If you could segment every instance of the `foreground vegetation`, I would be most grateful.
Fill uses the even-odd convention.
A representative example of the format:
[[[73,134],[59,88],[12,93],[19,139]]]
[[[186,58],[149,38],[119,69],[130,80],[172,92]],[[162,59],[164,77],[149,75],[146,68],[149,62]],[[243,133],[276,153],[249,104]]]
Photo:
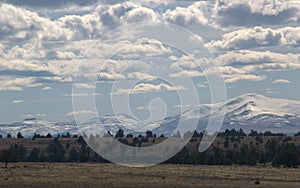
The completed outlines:
[[[249,166],[220,166],[192,165],[182,165],[162,164],[145,168],[133,168],[118,166],[113,164],[103,163],[12,163],[8,169],[0,168],[0,187],[11,188],[21,187],[26,188],[53,188],[80,188],[85,187],[89,188],[108,187],[226,187],[230,188],[239,187],[269,187],[278,188],[276,187],[294,188],[300,186],[300,170],[292,168],[276,168],[269,166],[264,167],[258,166],[253,167]]]
[[[198,147],[204,133],[194,132],[190,141],[180,152],[163,163],[170,164],[191,164],[214,165],[248,165],[252,166],[259,165],[265,166],[270,164],[277,167],[298,167],[300,164],[300,138],[299,134],[290,137],[283,134],[274,134],[269,132],[261,133],[254,131],[247,135],[241,130],[228,130],[220,133],[212,145],[203,153],[198,153]],[[96,162],[107,163],[107,161],[97,154],[90,148],[82,137],[68,135],[59,135],[54,138],[49,134],[45,136],[36,135],[32,138],[23,138],[20,132],[16,138],[9,137],[0,139],[0,161],[4,162],[6,167],[9,162]],[[166,139],[164,136],[157,137],[152,132],[148,131],[145,136],[134,137],[133,135],[124,135],[123,131],[119,130],[114,137],[122,143],[136,147],[145,147],[159,143]],[[90,141],[97,139],[97,137],[89,136]],[[178,138],[188,136],[175,134]]]

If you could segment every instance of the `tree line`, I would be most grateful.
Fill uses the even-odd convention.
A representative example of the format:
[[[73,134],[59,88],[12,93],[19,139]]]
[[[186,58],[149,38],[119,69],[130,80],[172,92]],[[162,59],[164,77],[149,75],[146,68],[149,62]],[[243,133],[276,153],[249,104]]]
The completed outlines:
[[[192,134],[192,137],[188,144],[178,153],[163,163],[186,164],[221,165],[254,165],[263,164],[261,165],[271,164],[274,166],[282,166],[292,167],[300,165],[300,145],[296,145],[292,139],[300,136],[300,133],[295,134],[292,138],[280,133],[270,133],[272,132],[259,133],[256,131],[252,131],[248,134],[244,133],[242,129],[238,130],[231,129],[220,132],[214,144],[204,152],[198,153],[198,147],[202,138],[204,133],[195,131],[192,133],[186,133],[181,136],[179,132],[173,135],[177,137],[184,137]],[[49,138],[49,143],[44,152],[39,147],[35,147],[29,150],[22,144],[13,144],[7,149],[0,151],[0,161],[4,162],[6,167],[9,162],[104,162],[109,162],[92,150],[87,144],[82,136],[72,135],[68,133],[66,134],[53,136],[50,134],[43,136],[36,134],[30,139]],[[113,136],[121,142],[132,146],[141,147],[146,143],[156,144],[157,139],[161,141],[167,138],[163,135],[157,136],[149,130],[145,135],[141,135],[135,136],[131,134],[125,135],[123,130],[119,129]],[[60,139],[65,138],[76,139],[76,144],[71,145],[70,143],[63,145]],[[29,139],[23,137],[21,133],[17,133],[17,139]],[[246,138],[251,138],[249,142],[245,142]],[[105,136],[112,135],[109,131]],[[8,135],[7,138],[13,138]]]

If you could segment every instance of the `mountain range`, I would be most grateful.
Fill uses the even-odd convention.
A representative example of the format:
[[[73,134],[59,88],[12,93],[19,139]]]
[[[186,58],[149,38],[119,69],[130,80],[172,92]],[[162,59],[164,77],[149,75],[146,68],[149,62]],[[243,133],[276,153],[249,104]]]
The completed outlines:
[[[147,130],[151,130],[158,135],[163,134],[167,136],[171,135],[176,128],[180,119],[184,126],[189,126],[189,122],[198,122],[197,129],[199,131],[205,130],[210,117],[214,115],[215,112],[211,112],[213,107],[226,110],[223,123],[221,130],[230,129],[238,129],[242,128],[246,133],[253,129],[261,132],[270,131],[274,132],[291,133],[300,132],[300,101],[289,100],[285,99],[272,98],[257,94],[245,94],[223,102],[212,104],[203,104],[193,107],[182,113],[170,116],[162,120],[149,123],[143,125],[137,120],[125,114],[120,114],[112,116],[104,116],[99,118],[95,118],[81,124],[81,132],[88,134],[98,134],[102,131],[101,124],[105,129],[105,133],[108,129],[112,133],[116,132],[119,128],[123,129],[125,133],[141,134]],[[34,118],[30,118],[23,121],[9,124],[0,124],[0,134],[4,136],[9,133],[15,136],[20,131],[24,137],[31,137],[34,133],[43,135],[47,135],[49,133],[53,135],[60,134],[64,134],[68,132],[71,134],[79,134],[79,131],[75,121],[56,122],[52,122]],[[139,131],[135,131],[137,127]]]

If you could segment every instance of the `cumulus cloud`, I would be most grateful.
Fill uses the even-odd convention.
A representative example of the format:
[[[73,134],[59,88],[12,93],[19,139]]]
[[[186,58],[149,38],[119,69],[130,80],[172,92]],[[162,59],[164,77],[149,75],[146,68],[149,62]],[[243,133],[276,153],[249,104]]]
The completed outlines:
[[[14,36],[18,40],[31,38],[32,36],[36,34],[36,30],[38,30],[39,29],[41,25],[43,20],[35,13],[24,9],[13,7],[15,6],[5,4],[1,4],[0,9],[0,14],[2,15],[0,19],[1,26],[0,27],[0,37],[3,38],[11,38],[11,36]]]
[[[88,114],[92,114],[96,115],[96,112],[87,110],[82,110],[78,111],[73,111],[66,114],[68,116],[81,115]]]
[[[171,54],[172,53],[172,49],[170,47],[166,46],[161,42],[157,40],[146,38],[140,38],[135,42],[127,44],[126,48],[119,52],[117,56],[119,57],[131,59],[144,57],[147,56],[154,56]]]
[[[214,40],[206,44],[206,48],[207,47],[212,50],[226,50],[247,49],[256,47],[273,46],[280,46],[284,45],[295,46],[300,46],[300,27],[287,27],[276,29],[257,27],[253,27],[255,28],[242,29],[224,34],[221,40]]]
[[[208,21],[205,15],[204,10],[208,3],[203,1],[201,2],[196,2],[191,5],[187,7],[177,7],[173,10],[168,9],[162,16],[164,20],[179,25],[183,26],[191,24],[196,24],[207,25],[208,23]]]
[[[63,94],[64,97],[80,97],[95,96],[99,96],[102,94],[98,93],[73,93],[69,94]]]
[[[212,62],[212,59],[208,58],[192,59],[185,56],[179,58],[172,56],[168,58],[174,62],[170,67],[178,71],[169,75],[172,77],[200,77],[212,75],[218,76],[222,76],[218,74],[221,73],[226,83],[230,83],[247,80],[248,81],[261,81],[266,79],[266,75],[258,75],[257,72],[260,71],[270,71],[287,70],[300,69],[300,54],[284,53],[279,53],[267,51],[236,50],[238,51],[230,51],[224,54],[219,55],[215,60],[220,66],[218,67],[214,67],[206,68],[205,64],[206,65]],[[202,65],[200,68],[200,64]]]
[[[216,61],[223,66],[227,66],[238,67],[241,69],[241,66],[245,71],[268,70],[273,70],[292,69],[296,69],[300,68],[300,56],[299,54],[295,54],[289,53],[288,54],[278,53],[267,51],[262,52],[258,51],[245,50],[242,50],[238,51],[228,52],[224,54],[217,57]]]
[[[30,78],[19,78],[3,76],[0,76],[0,81],[1,79],[0,86],[0,91],[22,91],[23,89],[23,87],[36,87],[41,85],[40,83],[36,83],[34,79],[35,78],[28,77]]]
[[[136,85],[131,89],[122,89],[120,88],[115,92],[111,94],[139,94],[152,92],[156,92],[171,91],[183,90],[185,89],[184,87],[180,85],[176,86],[173,86],[162,83],[155,85],[156,84],[146,83],[141,83]]]
[[[33,0],[21,0],[23,1],[15,0],[4,0],[5,3],[7,3],[19,6],[34,7],[53,8],[63,7],[75,5],[82,6],[87,6],[95,3],[99,1],[97,0],[63,0],[65,1],[57,0],[50,0],[52,1],[46,0],[41,0],[37,1]]]
[[[220,69],[226,82],[229,83],[246,80],[251,81],[261,81],[266,79],[266,75],[257,75],[256,73],[259,71],[272,71],[285,70],[300,69],[300,54],[292,54],[290,53],[286,54],[278,53],[267,51],[263,52],[246,50],[241,50],[239,51],[228,52],[216,58],[216,60],[221,65]]]
[[[170,74],[171,77],[201,77],[206,75],[204,74],[207,69],[211,69],[211,66],[210,66],[213,60],[212,58],[195,58],[194,56],[190,56],[184,55],[178,58],[174,56],[170,56],[169,59],[169,60],[173,62],[170,67],[171,68],[177,71],[175,72]]]
[[[154,22],[155,21],[159,18],[158,14],[151,9],[142,6],[136,3],[130,2],[124,2],[124,3],[108,6],[101,6],[97,8],[95,12],[98,12],[100,19],[103,24],[103,25],[107,26],[111,28],[115,27],[123,23],[137,22],[144,21],[150,21]]]
[[[291,81],[284,79],[277,79],[272,82],[274,84],[287,84],[291,83]]]
[[[207,88],[207,84],[203,83],[199,83],[196,85],[200,88]]]
[[[227,83],[232,83],[240,81],[255,81],[253,82],[261,81],[266,79],[266,76],[262,75],[246,74],[234,74],[232,75],[224,75],[225,81]]]
[[[76,88],[83,89],[94,89],[95,87],[95,85],[92,85],[84,83],[76,83],[75,86]]]
[[[25,102],[22,100],[13,100],[12,103],[16,104]]]
[[[76,15],[68,14],[52,19],[41,16],[35,12],[18,6],[31,6],[32,0],[26,0],[21,2],[13,0],[5,0],[12,5],[4,3],[0,5],[0,40],[0,74],[6,82],[0,83],[0,90],[21,90],[25,87],[35,87],[44,83],[59,82],[71,82],[78,63],[81,59],[98,58],[98,63],[83,65],[83,76],[90,76],[86,73],[92,72],[99,64],[100,59],[104,60],[117,49],[127,46],[116,58],[125,59],[130,59],[130,62],[124,61],[111,60],[100,73],[99,80],[114,80],[154,78],[151,74],[147,73],[150,65],[136,60],[143,57],[171,54],[172,50],[158,41],[146,38],[142,38],[135,41],[127,39],[106,44],[99,44],[96,48],[88,50],[91,54],[85,54],[86,50],[104,33],[118,26],[139,21],[151,21],[156,22],[161,20],[185,26],[190,25],[209,25],[214,18],[219,25],[251,26],[253,18],[257,23],[276,24],[268,21],[275,18],[277,24],[298,22],[300,14],[295,12],[299,7],[278,0],[258,2],[235,1],[221,0],[214,8],[215,14],[210,17],[208,13],[211,2],[195,2],[187,6],[179,6],[175,8],[166,7],[160,11],[143,5],[137,1],[133,2],[127,2],[117,1],[118,4],[100,3],[94,10]],[[247,29],[242,29],[224,34],[221,40],[214,40],[206,45],[210,48],[216,50],[228,50],[245,49],[264,46],[280,45],[299,46],[300,40],[300,27],[269,28],[255,27]],[[295,69],[299,67],[299,54],[278,54],[270,52],[255,52],[239,51],[224,54],[217,58],[222,65],[223,72],[242,75],[249,78],[256,70],[270,70]],[[171,75],[172,77],[185,76],[193,77],[204,76],[203,71],[191,60],[182,58],[174,60],[171,68],[178,70]],[[80,0],[60,2],[55,0],[44,4],[50,3],[49,7],[62,6],[84,6],[95,5],[95,0],[87,1]],[[134,33],[124,34],[128,37],[135,37]],[[253,76],[251,80],[260,80]],[[239,12],[241,16],[233,16]],[[160,4],[157,0],[152,2]]]
[[[42,90],[45,91],[51,90],[52,88],[48,86],[44,87],[43,86]]]
[[[221,0],[216,2],[214,13],[215,21],[217,24],[223,27],[238,26],[250,26],[273,25],[278,25],[290,23],[297,23],[300,17],[298,13],[300,8],[299,3],[290,1],[280,0],[268,0],[262,1],[250,0]]]
[[[37,114],[26,114],[22,115],[22,117],[29,118],[38,117],[39,118],[48,116],[47,115],[43,113],[39,113]]]

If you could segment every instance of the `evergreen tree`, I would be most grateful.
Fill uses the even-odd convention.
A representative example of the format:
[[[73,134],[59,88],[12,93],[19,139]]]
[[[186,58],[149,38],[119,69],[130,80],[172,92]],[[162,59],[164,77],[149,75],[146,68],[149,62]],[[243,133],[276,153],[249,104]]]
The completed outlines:
[[[73,147],[72,148],[69,154],[67,161],[70,162],[75,162],[79,161],[79,155],[77,150]]]
[[[123,138],[124,136],[124,131],[120,128],[117,132],[115,136],[117,138]]]
[[[65,151],[63,147],[58,139],[54,139],[49,145],[47,149],[48,155],[48,160],[51,162],[60,162],[64,161],[64,157]]]
[[[5,163],[5,168],[8,168],[8,163],[12,162],[16,162],[18,161],[18,157],[17,153],[14,153],[16,152],[10,149],[6,149],[8,150],[2,150],[0,153],[0,161]]]
[[[41,153],[39,149],[37,148],[33,148],[30,153],[27,159],[27,161],[32,162],[38,162],[40,159],[40,153]]]
[[[14,144],[16,145],[11,145],[10,148],[10,150],[18,156],[18,161],[22,161],[22,162],[26,161],[27,149],[22,145]]]
[[[17,138],[21,139],[19,138],[24,138],[20,132],[18,132],[17,137]]]

